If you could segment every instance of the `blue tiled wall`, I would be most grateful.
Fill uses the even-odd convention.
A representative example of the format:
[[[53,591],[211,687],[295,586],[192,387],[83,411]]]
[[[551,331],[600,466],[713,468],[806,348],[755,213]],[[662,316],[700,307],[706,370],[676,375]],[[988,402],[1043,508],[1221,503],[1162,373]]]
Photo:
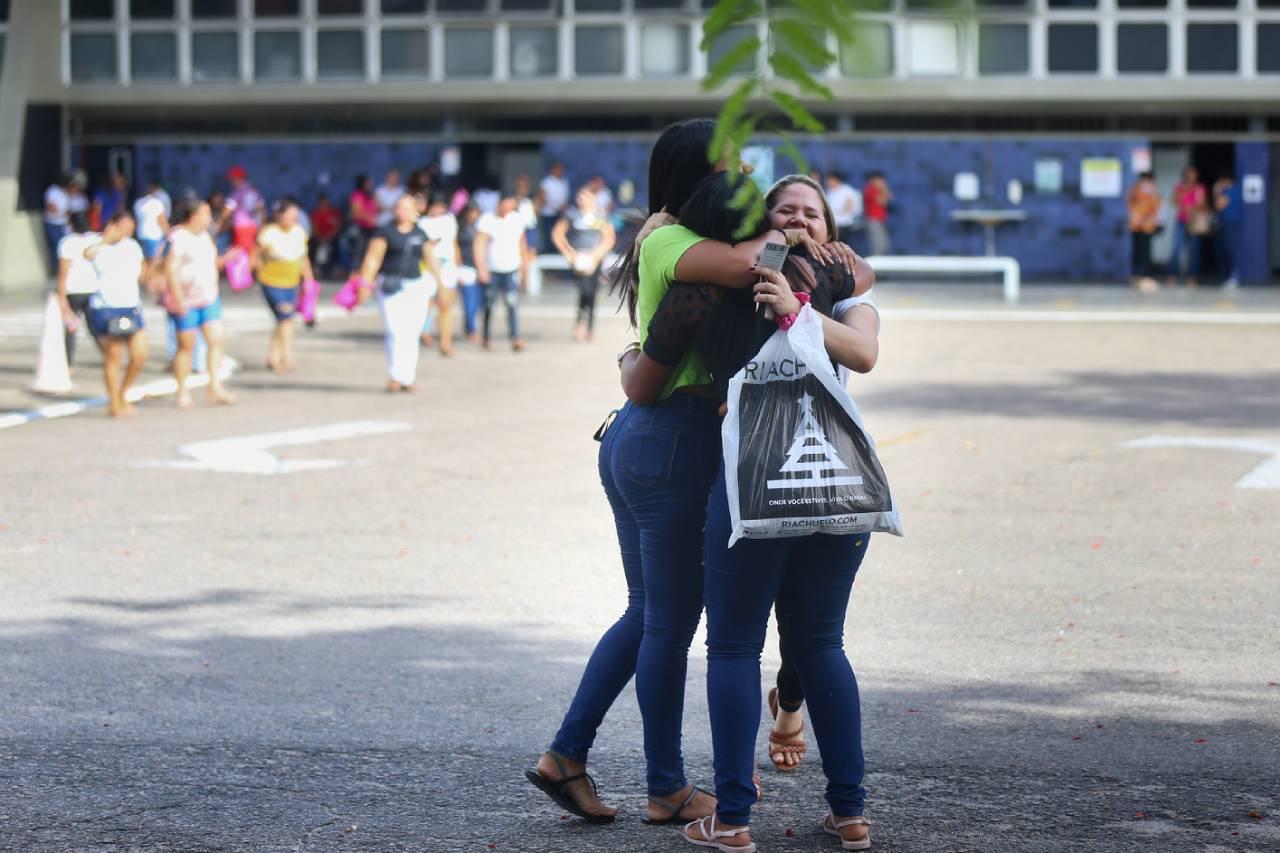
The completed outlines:
[[[1239,263],[1240,278],[1246,282],[1265,282],[1269,276],[1269,260],[1268,239],[1270,232],[1268,201],[1265,196],[1261,202],[1244,204]],[[1264,185],[1270,183],[1267,178],[1271,173],[1269,160],[1270,145],[1264,142],[1236,143],[1236,182],[1242,186],[1248,175],[1264,175]],[[1268,191],[1274,191],[1274,184]]]
[[[984,231],[977,225],[952,221],[951,211],[967,207],[1010,208],[1006,194],[1008,183],[1015,178],[1023,183],[1026,222],[1001,225],[997,232],[997,252],[1018,257],[1027,278],[1063,280],[1122,280],[1129,275],[1129,245],[1124,198],[1082,198],[1079,190],[1081,161],[1087,158],[1116,158],[1123,164],[1125,189],[1131,184],[1130,151],[1148,144],[1143,140],[996,140],[968,139],[953,141],[890,139],[859,142],[836,141],[802,143],[800,147],[812,168],[843,171],[857,187],[871,169],[884,172],[896,196],[889,223],[895,253],[980,255],[985,252]],[[564,161],[574,186],[595,174],[602,174],[613,187],[626,178],[635,181],[640,202],[647,197],[646,174],[649,143],[626,140],[551,140],[543,146],[546,161]],[[1061,194],[1037,195],[1034,189],[1034,162],[1041,158],[1056,158],[1062,162],[1063,185]],[[976,202],[959,202],[953,195],[954,176],[960,172],[974,172],[979,178],[983,196]],[[774,173],[779,177],[793,169],[791,162],[779,156]]]
[[[157,175],[174,197],[191,187],[201,194],[226,187],[225,172],[233,165],[244,166],[250,178],[270,203],[284,195],[294,195],[310,206],[320,191],[328,192],[333,199],[344,198],[352,191],[356,176],[367,173],[379,184],[390,167],[398,168],[404,173],[428,165],[437,157],[437,146],[430,144],[409,144],[372,141],[341,143],[282,143],[278,142],[183,144],[142,144],[135,148],[135,173],[141,181]]]

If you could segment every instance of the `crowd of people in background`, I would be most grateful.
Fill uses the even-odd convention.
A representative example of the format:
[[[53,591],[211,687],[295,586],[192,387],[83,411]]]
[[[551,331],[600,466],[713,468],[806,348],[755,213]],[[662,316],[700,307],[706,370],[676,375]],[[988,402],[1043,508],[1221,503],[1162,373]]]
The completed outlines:
[[[1211,244],[1216,267],[1225,290],[1239,287],[1238,263],[1240,251],[1243,202],[1240,189],[1231,175],[1222,175],[1207,190],[1195,166],[1187,165],[1173,190],[1167,208],[1152,172],[1143,172],[1127,193],[1128,227],[1131,237],[1131,282],[1140,292],[1151,293],[1160,290],[1156,268],[1152,258],[1152,240],[1168,226],[1172,229],[1172,244],[1167,272],[1167,284],[1172,287],[1183,281],[1190,289],[1198,286],[1205,244]]]
[[[578,293],[571,336],[585,342],[593,336],[597,292],[624,213],[601,175],[571,188],[563,164],[554,163],[536,187],[527,175],[519,175],[505,192],[492,177],[473,190],[442,180],[437,167],[414,170],[405,181],[399,169],[390,169],[376,185],[372,176],[360,175],[345,198],[320,191],[310,209],[292,196],[268,200],[242,166],[232,166],[225,174],[225,187],[181,190],[176,203],[157,177],[149,179],[132,199],[128,176],[114,172],[91,197],[85,172],[73,171],[45,192],[44,230],[65,324],[68,364],[74,365],[77,331],[85,326],[104,353],[111,414],[128,415],[136,410],[125,398],[148,357],[142,310],[145,296],[153,297],[168,314],[168,358],[178,385],[178,406],[194,405],[187,387],[191,372],[208,373],[210,402],[235,403],[221,379],[226,343],[219,292],[223,277],[236,290],[257,286],[275,322],[264,362],[275,373],[295,370],[294,337],[298,317],[314,326],[318,279],[349,280],[352,308],[375,293],[386,332],[388,391],[414,391],[419,347],[438,348],[442,357],[454,356],[455,318],[467,340],[489,351],[494,347],[493,315],[500,301],[505,311],[507,341],[515,353],[527,348],[519,326],[519,300],[538,252],[560,254]]]

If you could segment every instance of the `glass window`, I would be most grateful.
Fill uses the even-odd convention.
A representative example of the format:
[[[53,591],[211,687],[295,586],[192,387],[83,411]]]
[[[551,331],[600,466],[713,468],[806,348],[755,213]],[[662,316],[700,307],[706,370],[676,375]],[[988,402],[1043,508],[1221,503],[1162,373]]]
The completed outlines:
[[[74,34],[70,36],[70,57],[71,79],[75,82],[113,81],[117,79],[116,55],[116,39],[113,33]]]
[[[1256,5],[1260,8],[1266,9],[1269,8],[1280,8],[1280,0],[1256,0]]]
[[[959,4],[959,0],[906,0],[906,7],[912,11],[933,11],[954,10]]]
[[[2,76],[4,59],[5,37],[4,33],[0,31],[0,76]]]
[[[790,46],[790,42],[784,38],[777,35],[777,31],[771,29],[770,38],[770,51],[782,49],[795,51]],[[822,45],[827,46],[827,37],[825,31],[819,28],[811,27],[804,27],[812,39]],[[812,62],[805,56],[797,56],[803,67],[811,73],[824,71],[827,66]]]
[[[198,19],[221,18],[235,18],[238,14],[238,0],[191,0],[191,13],[193,18]]]
[[[130,0],[129,12],[132,19],[172,19],[175,15],[175,0]]]
[[[871,12],[886,12],[891,10],[893,4],[892,0],[849,0],[849,8],[854,11]]]
[[[317,0],[317,14],[324,16],[338,16],[342,15],[353,16],[364,15],[364,0]]]
[[[260,17],[288,17],[297,16],[300,11],[300,0],[254,0],[254,14]]]
[[[1028,7],[1028,0],[978,0],[977,4],[980,9],[988,9],[1005,10],[1024,9]]]
[[[489,0],[436,0],[436,11],[440,13],[473,14],[482,14],[488,12]]]
[[[301,78],[301,45],[299,33],[292,31],[256,31],[254,35],[254,79],[260,81],[291,81]]]
[[[401,14],[422,14],[426,12],[427,6],[427,0],[381,0],[381,12],[386,15]]]
[[[1098,32],[1096,24],[1079,24],[1051,23],[1048,27],[1048,70],[1052,73],[1096,73],[1098,69]]]
[[[1189,23],[1187,27],[1186,53],[1187,71],[1191,73],[1229,73],[1238,71],[1238,29],[1235,23]]]
[[[687,7],[685,0],[633,0],[635,10],[639,12],[648,11],[671,10],[681,10]]]
[[[1048,0],[1048,5],[1051,9],[1096,8],[1098,4],[1097,0]]]
[[[842,45],[840,61],[842,73],[847,76],[862,77],[890,76],[893,71],[893,38],[891,25],[884,23],[864,22],[856,26],[854,43],[847,45]]]
[[[1259,23],[1257,30],[1257,71],[1261,73],[1280,73],[1280,23]]]
[[[176,36],[172,33],[135,33],[130,35],[130,69],[131,79],[135,81],[174,81],[177,77]]]
[[[575,8],[577,12],[609,12],[622,11],[622,0],[575,0]]]
[[[362,30],[322,30],[317,33],[317,77],[328,79],[364,79],[365,73],[364,34]]]
[[[493,49],[493,30],[485,28],[450,28],[445,31],[445,74],[449,77],[492,77],[494,60]]]
[[[542,12],[559,11],[555,0],[501,0],[500,11],[535,12]]]
[[[532,78],[556,75],[558,68],[558,30],[554,27],[530,27],[512,26],[509,32],[509,59],[510,77],[515,78]]]
[[[1029,70],[1029,28],[1023,24],[981,24],[979,30],[979,73],[993,75],[1001,74],[1026,74]]]
[[[577,74],[621,74],[623,70],[623,29],[619,26],[578,26],[575,31],[575,70]]]
[[[1164,24],[1140,24],[1120,23],[1117,28],[1117,69],[1119,73],[1152,74],[1162,74],[1168,71],[1168,27]]]
[[[1208,9],[1229,8],[1235,8],[1237,5],[1237,0],[1187,0],[1187,6],[1190,8],[1204,8]]]
[[[192,37],[192,82],[224,82],[239,80],[239,59],[238,36],[233,32],[193,32]]]
[[[1118,8],[1125,9],[1164,8],[1168,5],[1168,0],[1117,0]]]
[[[713,68],[729,53],[740,44],[756,35],[757,31],[753,25],[739,25],[730,28],[719,35],[711,44],[708,53],[708,66]],[[742,62],[735,68],[738,73],[749,73],[755,71],[757,66],[757,57],[753,56]]]
[[[71,0],[69,7],[70,20],[111,20],[114,16],[114,0]]]
[[[429,74],[427,31],[420,29],[411,29],[397,30],[386,29],[381,32],[381,60],[382,76],[395,78],[420,77]]]
[[[955,24],[941,21],[911,21],[908,25],[908,68],[911,74],[922,76],[950,76],[960,74],[960,62],[959,29]]]
[[[678,76],[688,74],[690,65],[690,35],[688,26],[676,24],[643,25],[641,32],[641,73],[647,76]]]
[[[7,22],[9,15],[9,0],[0,0],[0,22]]]

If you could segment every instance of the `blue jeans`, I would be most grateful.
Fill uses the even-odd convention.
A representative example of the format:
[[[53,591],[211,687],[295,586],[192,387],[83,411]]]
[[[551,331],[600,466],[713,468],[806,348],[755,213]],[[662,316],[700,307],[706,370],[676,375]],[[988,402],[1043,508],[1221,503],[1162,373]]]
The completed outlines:
[[[490,284],[480,284],[483,301],[482,332],[483,342],[488,343],[490,339],[490,322],[496,295],[500,293],[506,305],[509,338],[514,341],[519,337],[517,316],[518,296],[518,273],[514,272],[504,273],[492,272]]]
[[[1174,234],[1173,246],[1170,258],[1168,276],[1181,278],[1184,274],[1183,270],[1182,255],[1184,248],[1187,250],[1188,260],[1185,274],[1190,277],[1195,277],[1199,274],[1201,237],[1190,234],[1186,222],[1177,222]]]
[[[464,325],[465,333],[469,336],[475,334],[477,330],[477,319],[483,305],[483,297],[480,285],[476,284],[459,285],[462,298],[464,317]]]
[[[583,763],[605,714],[634,673],[643,724],[648,793],[661,797],[680,791],[688,784],[684,773],[681,737],[688,650],[702,613],[702,539],[707,495],[720,457],[720,422],[715,401],[678,393],[670,400],[648,407],[627,402],[604,436],[599,455],[600,476],[614,515],[628,589],[628,607],[598,642],[551,750]]]
[[[732,531],[722,468],[709,496],[705,542],[708,665],[707,686],[711,723],[719,820],[732,825],[747,825],[756,796],[753,778],[755,747],[761,716],[760,660],[770,611],[778,601],[779,620],[789,654],[802,682],[828,783],[826,797],[834,815],[845,817],[863,814],[865,796],[859,696],[856,680],[843,648],[844,622],[853,581],[866,550],[869,534],[839,536],[819,534],[793,538],[740,540],[732,549],[725,547]]]
[[[69,233],[69,227],[64,224],[55,224],[44,221],[43,227],[48,253],[48,262],[51,276],[56,276],[59,268],[58,245],[61,239]]]

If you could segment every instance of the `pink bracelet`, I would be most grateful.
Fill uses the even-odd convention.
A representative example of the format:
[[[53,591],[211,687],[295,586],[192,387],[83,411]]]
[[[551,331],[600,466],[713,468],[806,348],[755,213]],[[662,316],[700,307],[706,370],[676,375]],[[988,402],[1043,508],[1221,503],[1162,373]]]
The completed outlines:
[[[792,327],[798,318],[798,311],[797,313],[777,316],[775,319],[775,323],[780,330],[787,331]],[[810,294],[806,292],[801,291],[792,293],[800,303],[802,308],[811,302]]]

